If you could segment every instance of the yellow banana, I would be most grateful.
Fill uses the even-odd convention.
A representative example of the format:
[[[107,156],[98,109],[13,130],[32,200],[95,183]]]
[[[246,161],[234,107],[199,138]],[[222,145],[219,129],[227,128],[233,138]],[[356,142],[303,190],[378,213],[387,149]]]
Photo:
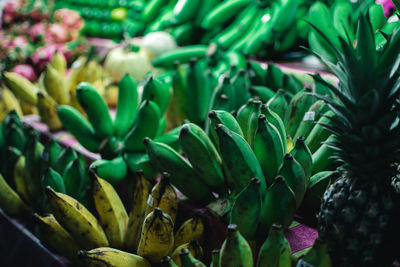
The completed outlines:
[[[12,72],[5,72],[3,76],[7,86],[13,91],[16,96],[22,100],[32,105],[36,105],[37,103],[37,94],[39,90],[37,87],[24,77],[16,73]]]
[[[0,173],[0,208],[2,208],[8,215],[12,216],[16,216],[21,215],[29,210],[25,203],[23,201],[20,197],[17,192],[16,192],[8,185],[6,181]]]
[[[131,210],[129,214],[129,218],[125,240],[125,250],[132,252],[136,252],[140,239],[142,226],[146,215],[147,200],[150,194],[152,188],[150,182],[146,180],[144,176],[142,171],[136,171],[136,178],[133,191],[133,196],[131,204]]]
[[[57,220],[71,235],[80,245],[82,247],[86,249],[92,249],[98,247],[108,246],[109,243],[102,227],[97,219],[82,205],[75,199],[67,195],[61,193],[57,193],[48,186],[45,191],[54,215]]]
[[[16,191],[25,202],[29,204],[33,203],[34,200],[28,189],[30,185],[29,182],[29,174],[26,168],[25,163],[25,158],[24,156],[20,156],[15,165],[14,170],[14,181],[16,189]]]
[[[181,245],[190,242],[190,240],[195,239],[199,241],[201,243],[203,239],[205,229],[202,217],[200,213],[196,213],[194,217],[189,219],[183,223],[177,231],[174,238],[174,248],[176,248]]]
[[[66,257],[75,263],[77,259],[77,254],[79,247],[75,241],[72,237],[58,222],[55,217],[51,214],[47,216],[43,217],[39,216],[38,214],[34,214],[35,217],[40,230],[40,240],[48,247],[53,250],[57,253]]]
[[[161,210],[169,215],[173,223],[175,223],[176,216],[178,207],[178,200],[177,195],[175,190],[172,186],[170,182],[170,175],[164,172],[161,179],[153,188],[148,198],[147,204],[146,215],[153,211],[157,207],[161,209]]]
[[[20,103],[22,111],[24,115],[37,114],[38,114],[38,112],[37,107],[28,103],[24,101],[21,101]]]
[[[49,65],[57,71],[61,76],[64,80],[65,76],[67,67],[67,64],[65,56],[57,51],[56,51],[49,63]]]
[[[103,179],[99,178],[93,173],[91,176],[93,180],[93,193],[94,203],[99,216],[99,218],[111,246],[117,248],[122,248],[127,227],[128,220],[128,216],[124,206],[120,198],[115,190],[112,185]]]
[[[173,228],[174,226],[172,221],[169,215],[163,212],[160,208],[156,208],[155,210],[146,216],[142,229],[141,238],[139,243],[138,250],[137,254],[146,258],[152,262],[156,263],[160,263],[163,256],[170,254],[173,248],[174,242]]]
[[[55,100],[55,102],[62,105],[67,104],[70,102],[70,98],[69,91],[65,88],[65,84],[64,77],[55,69],[50,65],[49,64],[46,68],[44,76],[44,83],[46,90],[51,97]]]
[[[19,102],[15,96],[9,89],[5,88],[2,89],[0,98],[3,105],[1,111],[3,111],[6,113],[7,113],[12,110],[15,110],[17,114],[21,117],[23,116],[22,110]]]
[[[38,110],[42,121],[49,127],[50,131],[54,131],[62,128],[62,124],[57,114],[57,103],[48,95],[41,92],[38,92]]]
[[[108,247],[101,247],[86,251],[82,251],[82,250],[78,252],[78,257],[84,262],[84,266],[93,267],[97,266],[118,267],[151,267],[150,263],[145,259],[143,257],[116,249]]]
[[[181,267],[182,266],[179,254],[185,248],[189,250],[193,257],[200,260],[203,256],[203,250],[199,243],[196,239],[192,239],[189,243],[186,243],[181,245],[177,247],[171,255],[172,260],[179,266]]]
[[[105,88],[104,97],[106,102],[108,106],[114,107],[117,106],[118,100],[118,91],[119,89],[117,85],[111,85]]]

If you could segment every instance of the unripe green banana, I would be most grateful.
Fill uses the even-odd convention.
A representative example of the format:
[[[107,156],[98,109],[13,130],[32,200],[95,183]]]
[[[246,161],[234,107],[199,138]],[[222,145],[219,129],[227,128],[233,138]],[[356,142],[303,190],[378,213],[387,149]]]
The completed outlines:
[[[85,166],[83,166],[79,159],[75,158],[73,161],[69,162],[65,169],[63,173],[63,178],[65,186],[66,193],[76,199],[80,200],[84,191],[85,191],[90,184],[89,178],[86,173]]]
[[[283,233],[283,228],[279,225],[272,225],[267,238],[261,247],[259,253],[257,263],[257,267],[291,267],[291,251],[289,243],[285,237]]]
[[[252,178],[250,182],[238,195],[234,203],[232,208],[231,215],[230,224],[236,224],[242,235],[248,240],[252,240],[255,236],[257,228],[259,221],[259,215],[261,211],[263,198],[262,193],[264,191],[261,187],[260,180],[256,178]]]
[[[42,183],[44,187],[50,186],[54,191],[61,193],[66,193],[66,191],[63,178],[59,173],[55,171],[51,168],[48,168],[45,172],[43,176],[43,180]]]
[[[274,182],[266,191],[260,216],[260,223],[258,229],[258,233],[263,236],[265,236],[268,234],[269,230],[273,224],[278,224],[282,225],[283,229],[286,229],[291,223],[293,221],[296,210],[296,202],[295,195],[286,182],[284,177],[280,176],[277,176],[274,181]]]
[[[300,136],[307,137],[312,129],[315,123],[315,121],[318,121],[323,114],[328,111],[329,107],[327,106],[323,100],[319,100],[312,104],[308,111],[304,114],[304,116],[297,129],[295,134],[294,134],[293,138],[296,139]]]
[[[77,139],[80,144],[88,150],[92,152],[97,153],[100,145],[100,138],[96,135],[95,131],[92,126],[86,118],[77,110],[71,106],[67,105],[62,105],[57,108],[57,113],[64,127]]]
[[[205,67],[202,62],[197,60],[194,58],[190,60],[189,67],[187,73],[187,83],[189,87],[187,91],[188,119],[193,122],[197,124],[203,124],[206,119],[212,92],[208,89],[210,89],[208,82],[209,82],[205,75]]]
[[[250,80],[246,71],[245,68],[240,68],[236,75],[232,78],[232,87],[234,88],[235,92],[236,99],[235,108],[233,109],[237,110],[240,107],[246,103],[247,99],[251,98],[250,97],[250,93],[249,92],[251,84]]]
[[[269,101],[275,94],[276,92],[269,88],[265,86],[251,86],[249,90],[250,94],[251,92],[252,97],[260,99],[263,103],[265,103]]]
[[[291,153],[296,160],[300,163],[303,168],[305,174],[306,180],[306,187],[308,187],[309,181],[310,178],[313,171],[313,168],[312,155],[310,151],[304,142],[304,137],[301,136],[297,138],[294,148],[289,152]]]
[[[250,3],[250,1],[248,0],[233,0],[229,1],[223,2],[218,5],[211,11],[208,14],[203,20],[201,24],[201,26],[205,29],[212,29],[220,25],[221,25],[230,19],[237,14],[238,11],[242,9]]]
[[[219,249],[215,249],[211,251],[212,255],[211,258],[211,262],[210,267],[220,267],[220,259],[219,261],[220,255],[220,251]]]
[[[179,254],[180,259],[182,267],[206,267],[206,265],[200,261],[193,257],[193,256],[187,248],[183,248]]]
[[[129,130],[135,118],[136,113],[138,105],[138,97],[137,84],[133,77],[126,73],[125,75],[120,81],[118,85],[119,88],[118,93],[118,101],[116,115],[114,122],[114,132],[115,136],[119,137],[123,137]]]
[[[224,175],[222,169],[222,161],[214,145],[205,132],[198,126],[192,123],[189,123],[182,126],[179,137],[179,140],[182,150],[191,163],[198,176],[211,188],[221,193],[221,191],[224,187]]]
[[[319,238],[317,238],[314,242],[314,243],[311,249],[307,251],[307,252],[299,261],[296,266],[305,266],[324,267],[329,267],[333,266],[332,263],[328,250],[327,245]]]
[[[181,126],[178,126],[172,129],[168,132],[160,136],[158,136],[154,139],[157,143],[158,142],[164,143],[170,146],[176,150],[179,150],[179,141],[178,143],[180,128],[181,130]]]
[[[160,111],[160,115],[164,114],[169,104],[171,96],[171,93],[169,87],[164,83],[157,79],[152,76],[150,76],[146,81],[143,87],[142,98],[142,102],[145,100],[152,101],[156,103],[159,107]]]
[[[333,5],[332,15],[333,21],[333,25],[338,34],[343,38],[347,38],[346,34],[347,35],[353,40],[355,32],[355,29],[352,24],[353,24],[352,18],[354,15],[355,11],[352,6],[350,2],[342,1]]]
[[[151,163],[160,172],[167,172],[171,174],[171,183],[186,196],[194,201],[203,202],[208,202],[214,198],[208,186],[198,177],[193,168],[187,161],[174,150],[166,144],[155,142],[148,138],[144,140]],[[192,189],[196,187],[196,191]]]
[[[188,22],[181,25],[174,27],[170,32],[170,34],[174,39],[179,46],[188,45],[194,37],[194,36],[196,29],[193,23],[192,22]]]
[[[215,131],[215,128],[217,124],[222,124],[226,126],[227,128],[243,137],[243,133],[241,128],[234,116],[230,113],[226,111],[211,110],[208,115],[210,119],[209,126],[209,131],[212,139],[217,149],[219,149],[219,144],[218,137]]]
[[[213,95],[211,99],[210,109],[219,110],[233,111],[235,108],[235,102],[236,97],[234,88],[232,86],[230,79],[227,75],[223,75],[219,80],[218,84],[214,91]]]
[[[278,131],[282,142],[283,150],[284,151],[286,151],[287,146],[286,135],[287,137],[286,132],[284,124],[281,118],[274,112],[265,104],[261,106],[261,113],[266,117],[268,122],[275,126]]]
[[[293,96],[289,104],[289,108],[285,115],[284,119],[286,131],[286,133],[293,137],[300,123],[303,119],[305,114],[309,109],[313,103],[317,100],[315,96],[311,95],[311,90],[306,88],[297,93],[297,94]]]
[[[147,24],[154,20],[157,16],[157,15],[161,8],[165,5],[167,1],[165,0],[150,0],[149,2],[148,0],[143,10],[141,15],[141,19],[143,22]]]
[[[263,114],[258,117],[258,128],[255,136],[254,145],[254,154],[256,155],[257,159],[260,164],[264,174],[266,181],[267,185],[271,185],[273,182],[283,161],[284,154],[285,152],[282,143],[281,138],[277,129],[271,124],[267,120]]]
[[[274,112],[281,118],[285,118],[285,114],[288,109],[288,104],[285,95],[286,94],[284,90],[280,89],[279,89],[273,97],[266,103],[270,110]]]
[[[249,118],[247,131],[245,132],[247,133],[245,136],[246,141],[247,141],[252,149],[254,149],[254,139],[257,131],[258,125],[258,118],[261,112],[261,108],[262,102],[258,100],[254,100],[253,103],[253,110]]]
[[[119,156],[111,160],[107,160],[103,159],[94,161],[89,167],[89,170],[94,172],[97,176],[111,183],[111,184],[115,184],[120,182],[126,178],[127,174],[127,166],[122,156]]]
[[[241,107],[238,111],[236,117],[236,119],[238,123],[239,124],[243,134],[242,135],[245,139],[248,135],[247,133],[249,126],[248,128],[249,120],[253,112],[256,108],[255,101],[256,100],[252,98],[248,100],[246,104]]]
[[[40,183],[42,175],[42,171],[44,162],[41,157],[42,153],[44,149],[43,145],[38,141],[38,136],[36,132],[31,132],[28,137],[28,141],[26,147],[25,153],[26,163],[26,168],[29,174],[31,180],[29,184],[28,190],[33,198],[34,199],[38,197],[41,191]]]
[[[198,10],[203,3],[199,0],[178,0],[173,10],[173,16],[172,20],[171,20],[174,25],[179,25],[189,21],[193,19],[197,14]]]
[[[172,125],[168,125],[168,127],[175,127],[181,124],[184,119],[188,117],[187,92],[188,89],[186,75],[186,69],[179,62],[175,62],[174,69],[172,75],[172,87],[173,91],[170,104],[167,111],[166,115],[168,120],[167,121]]]
[[[196,45],[190,45],[183,47],[176,48],[162,53],[155,58],[152,63],[154,67],[170,68],[174,66],[174,62],[178,61],[182,64],[187,63],[193,58],[197,58],[197,59],[205,57],[208,49],[208,46],[201,44]]]
[[[329,110],[322,116],[314,126],[313,128],[305,140],[305,143],[312,153],[314,153],[321,145],[321,143],[329,137],[330,133],[327,129],[324,128],[323,124],[329,124],[330,120],[334,115],[334,113],[333,112]]]
[[[146,137],[153,138],[155,137],[159,128],[159,122],[161,116],[159,106],[155,102],[148,100],[144,100],[140,106],[135,120],[133,126],[133,128],[129,131],[124,140],[124,146],[125,150],[130,151],[136,152],[146,150],[142,140]]]
[[[41,121],[45,123],[49,128],[50,131],[53,131],[58,130],[62,128],[62,124],[57,115],[57,104],[53,99],[52,97],[46,94],[41,91],[39,91],[37,95],[38,97],[37,107],[40,117]]]
[[[283,163],[279,170],[278,174],[284,177],[288,185],[293,191],[296,197],[296,208],[300,205],[305,193],[306,189],[306,178],[304,170],[301,164],[290,154],[286,154],[284,158]]]
[[[252,252],[250,246],[244,237],[240,233],[236,224],[230,224],[227,229],[228,233],[226,238],[222,245],[220,252],[220,267],[253,267],[253,257]]]
[[[46,159],[47,162],[50,167],[54,167],[56,161],[58,157],[63,150],[63,149],[59,144],[58,142],[53,139],[50,139],[45,145],[44,151],[43,152],[42,157]]]
[[[328,142],[334,142],[335,140],[334,136],[332,135],[327,138],[327,140],[312,154],[313,170],[313,174],[324,170],[333,169],[335,165],[335,161],[332,157],[335,151],[325,143]]]
[[[74,160],[78,158],[78,156],[75,150],[70,147],[68,147],[62,151],[59,155],[56,161],[54,166],[54,170],[61,174],[63,174],[68,164]]]
[[[25,134],[22,128],[20,127],[15,123],[12,123],[7,126],[8,130],[6,131],[6,135],[4,135],[4,138],[7,145],[16,148],[20,151],[22,152],[25,150],[26,142],[27,142]]]
[[[251,148],[244,138],[232,131],[222,124],[218,124],[215,129],[218,136],[220,148],[220,152],[223,162],[230,174],[230,180],[227,181],[230,185],[235,193],[239,193],[249,182],[254,177],[260,178],[261,190],[265,190],[266,186],[265,178],[259,163]]]
[[[251,82],[251,84],[256,85],[266,85],[266,70],[259,62],[250,60],[247,65],[247,72]]]
[[[101,96],[95,88],[89,83],[85,82],[81,82],[76,89],[76,96],[81,106],[85,111],[88,117],[89,121],[93,127],[97,136],[102,139],[113,135],[114,131],[112,120],[109,113],[108,108],[105,102]]]
[[[283,88],[284,74],[280,68],[277,65],[273,64],[268,64],[266,71],[266,78],[265,76],[266,81],[266,85],[273,90],[276,91]]]
[[[161,267],[178,267],[178,265],[176,265],[176,263],[172,260],[170,256],[164,256],[161,260]]]

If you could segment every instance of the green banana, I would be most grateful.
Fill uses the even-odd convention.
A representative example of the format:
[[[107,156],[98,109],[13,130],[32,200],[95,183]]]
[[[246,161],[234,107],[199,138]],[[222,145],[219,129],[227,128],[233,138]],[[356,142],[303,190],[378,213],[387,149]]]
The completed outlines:
[[[316,124],[314,126],[309,134],[305,139],[305,143],[312,153],[313,153],[321,146],[321,142],[322,142],[327,139],[327,138],[330,134],[330,132],[324,128],[323,124],[327,124],[331,121],[329,120],[334,116],[333,112],[329,110],[322,116],[320,118]]]
[[[145,179],[151,180],[155,179],[157,177],[158,173],[154,168],[150,162],[150,160],[147,154],[140,152],[127,152],[123,154],[123,157],[127,165],[127,166],[132,173],[134,173],[142,169],[143,173],[143,175],[147,178]]]
[[[262,207],[262,200],[263,202],[262,193],[264,191],[261,187],[260,180],[256,178],[252,178],[248,185],[239,193],[233,205],[231,213],[230,224],[236,224],[242,235],[248,240],[252,240],[255,236],[257,228],[259,217]]]
[[[179,25],[187,22],[193,19],[197,14],[198,10],[200,7],[200,3],[203,3],[199,0],[178,0],[174,8],[173,13],[173,17],[171,20],[174,25]]]
[[[58,142],[53,139],[50,139],[45,145],[44,151],[43,152],[42,157],[45,158],[48,163],[48,164],[50,167],[54,167],[57,159],[60,154],[63,150],[63,149],[59,144]]]
[[[246,240],[240,233],[236,224],[230,224],[227,228],[227,236],[222,245],[220,252],[220,259],[219,259],[221,267],[253,267],[253,258],[252,251],[249,244]]]
[[[70,147],[68,147],[62,151],[59,155],[54,165],[54,170],[61,174],[63,174],[67,165],[74,160],[78,158],[78,156],[75,150]]]
[[[78,158],[77,158],[72,161],[68,163],[63,173],[63,178],[65,186],[66,193],[76,199],[80,200],[82,196],[82,192],[84,192],[90,184],[90,182],[84,167]]]
[[[235,193],[239,193],[248,183],[253,177],[260,178],[261,189],[265,191],[266,185],[265,179],[260,165],[256,157],[248,144],[243,137],[232,131],[222,124],[218,124],[215,130],[218,136],[220,148],[220,152],[223,162],[230,174],[230,180],[227,181],[230,185]]]
[[[85,82],[81,82],[76,89],[76,96],[80,105],[84,109],[93,128],[97,136],[102,139],[113,135],[114,131],[112,120],[109,113],[108,108],[104,100],[95,88],[89,83]]]
[[[300,205],[305,193],[306,189],[306,178],[304,170],[301,164],[290,154],[286,154],[284,158],[283,162],[277,174],[284,177],[288,185],[293,191],[296,197],[296,208]]]
[[[297,93],[297,94],[293,96],[289,104],[289,108],[285,115],[284,120],[286,131],[286,133],[293,137],[300,123],[303,119],[305,114],[316,100],[316,97],[310,94],[311,90],[306,88]]]
[[[205,75],[205,68],[202,62],[194,58],[190,60],[189,67],[187,73],[187,84],[191,86],[187,91],[188,119],[193,122],[197,124],[203,124],[207,116],[207,113],[209,109],[209,104],[211,96],[211,91],[208,90],[209,88],[208,80]]]
[[[312,129],[315,123],[315,121],[318,121],[323,114],[327,112],[329,108],[325,103],[323,100],[319,100],[314,103],[304,115],[303,119],[300,123],[292,139],[296,139],[301,136],[306,137],[307,137],[310,132]]]
[[[232,80],[231,84],[235,91],[236,101],[235,106],[235,110],[237,109],[246,103],[247,99],[251,98],[250,97],[250,92],[249,92],[251,84],[251,83],[245,68],[240,68],[237,73],[232,79]]]
[[[273,90],[276,91],[283,88],[284,74],[280,68],[274,64],[268,64],[266,72],[266,85]]]
[[[61,193],[66,193],[66,191],[63,178],[59,173],[55,171],[51,168],[49,168],[44,172],[42,183],[44,188],[45,187],[49,186],[55,191]]]
[[[257,13],[254,14],[254,18],[252,19],[251,24],[247,29],[229,48],[229,50],[243,52],[243,50],[248,42],[250,42],[252,38],[257,32],[263,24],[264,10],[257,10]],[[249,55],[244,54],[247,56]]]
[[[152,65],[155,67],[165,68],[169,68],[173,67],[175,62],[178,61],[182,64],[187,63],[193,58],[205,58],[208,48],[208,46],[201,44],[197,45],[190,45],[173,49],[165,52],[159,55],[152,61]]]
[[[173,260],[172,260],[170,256],[164,256],[161,260],[161,267],[178,267],[178,264],[177,266]]]
[[[309,181],[310,178],[313,172],[313,166],[312,155],[310,151],[304,142],[304,138],[302,137],[298,137],[295,144],[294,148],[290,151],[290,154],[300,163],[303,168],[305,174],[306,180],[306,187],[308,187]]]
[[[278,172],[280,167],[282,164],[285,151],[282,142],[280,135],[278,131],[275,126],[268,122],[265,115],[261,114],[258,118],[258,128],[255,136],[254,145],[254,154],[256,155],[257,159],[260,164],[264,174],[266,181],[267,185],[271,185]]]
[[[236,15],[238,11],[239,11],[249,4],[251,2],[248,0],[232,0],[230,1],[225,1],[219,4],[205,16],[201,24],[201,26],[205,29],[209,30],[214,28],[225,23],[226,22]]]
[[[210,267],[220,267],[220,260],[219,262],[220,255],[220,251],[219,249],[215,249],[211,251],[212,256],[211,257],[211,262]]]
[[[314,242],[314,243],[311,249],[307,251],[307,252],[299,261],[296,266],[305,266],[324,267],[329,267],[333,266],[330,255],[329,256],[327,245],[319,238],[317,238]]]
[[[273,224],[278,224],[282,225],[282,228],[285,229],[290,225],[294,218],[295,213],[296,209],[296,202],[295,195],[286,182],[284,177],[280,176],[277,176],[272,184],[266,191],[260,216],[260,223],[258,229],[258,234],[265,236],[268,234],[269,230]]]
[[[122,156],[119,156],[111,160],[107,160],[103,159],[94,161],[89,167],[89,171],[90,171],[94,172],[97,176],[111,183],[112,184],[116,184],[120,182],[126,178],[127,176],[127,165],[124,160]]]
[[[179,141],[178,143],[180,128],[181,130],[181,126],[179,126],[172,129],[166,133],[160,136],[158,136],[154,139],[157,143],[158,142],[164,143],[170,146],[176,150],[179,150]]]
[[[22,152],[25,150],[26,142],[27,142],[25,134],[22,128],[18,127],[16,123],[12,123],[8,125],[8,129],[5,136],[4,136],[6,144],[9,146],[16,148],[20,151]]]
[[[221,193],[224,186],[224,175],[222,169],[222,161],[214,145],[205,132],[198,126],[192,123],[184,124],[180,130],[179,139],[180,145],[185,155],[189,160],[199,177],[211,188],[217,192]]]
[[[332,169],[335,167],[335,162],[333,158],[332,157],[335,151],[325,143],[334,142],[335,140],[334,135],[330,135],[327,139],[312,155],[313,172],[312,173],[314,174],[321,171],[325,170]]]
[[[30,194],[34,199],[38,197],[41,190],[40,181],[41,181],[42,173],[43,160],[41,158],[44,148],[42,144],[38,141],[38,137],[36,132],[29,132],[28,140],[25,152],[26,164],[26,168],[29,174],[29,178],[30,178],[28,190]]]
[[[257,267],[270,267],[274,266],[285,267],[291,267],[291,251],[289,243],[285,237],[283,233],[283,228],[279,225],[272,225],[267,238],[261,247],[259,253],[257,261]]]
[[[160,115],[163,115],[167,109],[168,106],[170,101],[171,95],[170,89],[167,85],[156,78],[152,76],[150,76],[146,81],[143,87],[142,97],[142,101],[147,100],[155,102],[159,107],[160,111]]]
[[[187,161],[174,150],[166,144],[160,143],[153,141],[149,138],[145,138],[144,140],[151,163],[159,172],[167,172],[171,174],[171,183],[188,198],[200,202],[208,202],[214,198],[208,186],[198,177],[193,168]],[[196,187],[196,191],[192,189]]]
[[[332,12],[333,24],[335,28],[335,29],[340,36],[344,38],[347,38],[347,34],[353,41],[354,35],[355,28],[351,25],[352,23],[352,18],[354,14],[355,10],[353,10],[353,8],[350,2],[342,1],[334,5],[333,8]]]
[[[249,90],[250,94],[251,92],[252,97],[256,97],[262,101],[264,103],[268,102],[275,94],[276,92],[269,88],[265,86],[251,86]]]
[[[179,255],[182,267],[206,267],[206,265],[200,261],[193,257],[193,256],[187,248],[183,248],[180,252]]]
[[[234,116],[230,113],[226,111],[211,110],[208,115],[210,120],[210,122],[206,125],[209,127],[209,131],[212,139],[217,149],[219,149],[219,144],[218,137],[215,131],[215,128],[217,124],[222,124],[226,126],[227,128],[243,137],[243,133],[241,128]]]
[[[242,134],[240,134],[244,137],[246,137],[248,136],[247,132],[249,127],[248,126],[250,118],[253,112],[256,108],[255,101],[256,100],[252,98],[248,100],[246,104],[241,107],[237,112],[236,119],[242,131]]]
[[[118,85],[119,88],[118,93],[118,101],[116,114],[114,122],[114,132],[115,136],[119,137],[123,137],[129,130],[135,118],[136,113],[138,104],[138,97],[137,84],[133,77],[129,74],[125,74],[125,75],[120,81]]]
[[[288,109],[288,104],[285,95],[287,94],[286,93],[283,89],[279,89],[273,97],[266,103],[270,110],[274,112],[281,118],[285,118],[285,114]]]
[[[387,21],[387,19],[385,16],[384,12],[383,7],[381,4],[373,3],[369,8],[369,16],[372,26],[374,32],[375,32],[383,27]]]
[[[260,63],[256,61],[250,60],[247,65],[247,70],[249,78],[250,78],[251,84],[256,85],[266,85],[266,70]]]
[[[147,24],[154,20],[159,12],[160,9],[165,5],[167,1],[165,0],[148,0],[141,14],[141,20],[145,23]]]
[[[236,97],[234,88],[232,86],[230,79],[227,75],[224,75],[220,77],[217,87],[215,89],[211,99],[210,109],[219,110],[224,110],[231,111],[235,109],[235,102]]]
[[[58,115],[63,125],[77,140],[80,144],[88,150],[92,152],[97,153],[99,149],[100,145],[100,138],[96,135],[95,131],[92,126],[86,118],[77,110],[71,106],[67,105],[59,105],[57,111]]]
[[[253,150],[254,148],[254,141],[255,135],[257,131],[258,125],[258,118],[261,112],[261,106],[262,102],[258,100],[255,100],[251,103],[253,103],[253,110],[249,118],[245,138],[248,143]]]
[[[158,106],[155,102],[149,100],[145,100],[140,106],[135,120],[133,124],[133,128],[129,131],[124,140],[123,143],[125,150],[130,151],[144,151],[145,147],[142,140],[146,137],[153,138],[156,136],[159,126],[161,114],[160,110]]]
[[[282,119],[265,104],[261,106],[261,113],[266,117],[268,122],[275,126],[278,131],[282,142],[283,150],[284,151],[286,151],[287,146],[286,133],[285,127],[283,122]]]

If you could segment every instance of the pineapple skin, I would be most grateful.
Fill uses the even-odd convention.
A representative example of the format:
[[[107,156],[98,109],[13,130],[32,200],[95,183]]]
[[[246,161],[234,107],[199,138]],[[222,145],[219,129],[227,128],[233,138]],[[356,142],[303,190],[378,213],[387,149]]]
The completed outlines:
[[[400,199],[393,186],[388,184],[376,183],[360,183],[348,178],[341,178],[331,185],[324,194],[318,216],[318,228],[319,234],[322,240],[327,243],[330,255],[335,266],[391,266],[396,257],[400,256],[400,246],[397,242],[400,231]]]

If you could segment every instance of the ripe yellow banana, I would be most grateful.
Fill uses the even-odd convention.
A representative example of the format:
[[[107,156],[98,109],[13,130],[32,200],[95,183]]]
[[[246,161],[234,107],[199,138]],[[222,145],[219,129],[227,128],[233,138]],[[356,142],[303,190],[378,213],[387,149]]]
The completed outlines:
[[[142,227],[146,215],[147,201],[150,194],[152,187],[150,183],[144,176],[142,171],[137,171],[133,192],[133,198],[131,204],[131,210],[129,216],[128,226],[125,238],[125,250],[132,252],[136,252],[140,239]]]
[[[48,125],[50,131],[54,131],[62,128],[62,124],[57,114],[57,104],[52,97],[48,95],[41,92],[38,92],[38,109],[41,119],[44,123]]]
[[[172,260],[179,266],[181,267],[182,265],[180,258],[180,252],[185,248],[189,250],[193,257],[199,260],[203,257],[203,250],[199,243],[196,239],[192,239],[189,243],[186,243],[181,245],[177,247],[171,255]]]
[[[163,256],[170,254],[173,248],[174,243],[174,239],[173,230],[174,226],[172,221],[169,215],[163,212],[160,208],[156,208],[155,210],[146,216],[143,226],[137,254],[146,258],[152,262],[156,263],[160,263]]]
[[[111,246],[117,248],[122,248],[124,243],[124,239],[127,227],[128,220],[128,216],[124,206],[120,198],[115,190],[111,184],[92,173],[91,176],[93,180],[93,193],[94,203],[99,216],[99,218]]]
[[[177,195],[175,190],[172,186],[169,179],[170,175],[164,172],[161,179],[153,188],[148,198],[147,204],[146,215],[150,213],[157,207],[161,209],[161,210],[169,215],[174,224],[176,216],[178,207],[178,200]]]
[[[189,219],[182,224],[177,231],[174,238],[174,247],[175,249],[179,246],[186,243],[190,242],[190,240],[195,239],[199,241],[201,243],[203,239],[204,235],[205,229],[202,217],[200,213],[196,213],[194,217]]]
[[[115,267],[151,267],[150,263],[145,259],[143,257],[116,249],[108,247],[98,247],[100,248],[93,249],[89,251],[82,251],[82,250],[78,252],[78,257],[83,261],[84,265],[90,267],[100,266]]]
[[[72,237],[58,222],[52,214],[42,217],[35,213],[34,215],[40,230],[40,240],[48,247],[53,250],[57,253],[66,257],[76,263],[77,258],[77,254],[79,247],[75,241]]]
[[[8,215],[15,216],[20,215],[24,213],[29,210],[25,203],[23,201],[20,197],[17,192],[16,192],[8,185],[6,181],[0,173],[0,208],[2,208]]]
[[[14,170],[14,180],[16,191],[20,196],[27,204],[31,204],[34,200],[32,195],[30,194],[29,187],[30,186],[29,181],[29,174],[27,168],[26,170],[25,162],[25,158],[24,156],[20,156],[15,165]]]
[[[67,104],[69,104],[70,100],[70,98],[69,91],[65,88],[65,84],[64,77],[55,69],[50,65],[49,64],[46,68],[43,81],[47,92],[53,98],[55,102],[62,105]]]
[[[67,64],[65,56],[61,53],[57,51],[56,51],[49,63],[49,65],[57,71],[59,72],[63,79],[65,79],[66,70],[67,68]]]
[[[0,99],[2,106],[1,111],[7,113],[12,110],[15,110],[17,114],[21,117],[23,116],[22,109],[19,102],[15,96],[9,89],[5,88],[4,87],[1,91]]]
[[[102,227],[97,219],[82,205],[75,199],[66,195],[61,193],[57,193],[49,187],[46,187],[46,193],[54,215],[57,220],[71,235],[80,245],[82,247],[86,249],[92,249],[98,247],[104,247],[109,245],[109,243]]]
[[[32,105],[36,105],[37,103],[37,94],[39,90],[37,87],[28,80],[22,76],[16,73],[12,72],[5,72],[4,75],[4,79],[8,87],[9,88],[13,91],[16,96],[22,100]]]

